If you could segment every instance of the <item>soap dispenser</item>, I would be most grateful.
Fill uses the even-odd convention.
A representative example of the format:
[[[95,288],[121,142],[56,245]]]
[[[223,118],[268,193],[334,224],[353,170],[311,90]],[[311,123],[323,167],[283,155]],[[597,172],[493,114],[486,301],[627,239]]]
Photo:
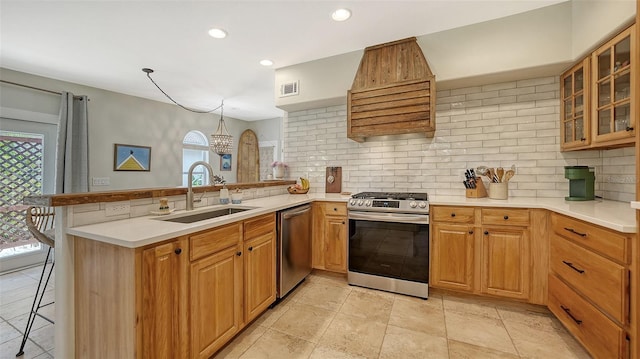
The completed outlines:
[[[228,204],[229,202],[229,191],[226,187],[226,185],[223,185],[223,187],[220,191],[220,203],[223,204]]]

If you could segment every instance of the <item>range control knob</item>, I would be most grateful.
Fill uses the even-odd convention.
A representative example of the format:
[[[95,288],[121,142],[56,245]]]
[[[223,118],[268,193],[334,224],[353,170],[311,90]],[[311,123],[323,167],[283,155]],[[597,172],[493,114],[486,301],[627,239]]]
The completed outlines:
[[[370,207],[372,205],[372,201],[370,200],[365,200],[364,205]]]
[[[350,201],[350,205],[353,206],[355,206],[357,202],[357,200],[355,199],[351,199]]]
[[[418,205],[416,201],[411,201],[409,204],[410,207],[412,208],[416,208],[417,206]]]
[[[419,202],[418,206],[421,208],[423,208],[423,209],[427,207],[427,203],[425,202],[421,202],[423,201]]]
[[[357,201],[357,205],[360,206],[362,206],[364,202],[361,198],[360,200]]]

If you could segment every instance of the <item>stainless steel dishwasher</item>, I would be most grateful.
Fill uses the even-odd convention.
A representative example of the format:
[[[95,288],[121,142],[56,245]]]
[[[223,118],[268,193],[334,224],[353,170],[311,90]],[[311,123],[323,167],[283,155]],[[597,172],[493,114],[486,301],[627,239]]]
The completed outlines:
[[[292,290],[297,285],[310,273],[312,268],[311,245],[311,205],[303,205],[286,210],[278,212],[278,238],[277,249],[278,253],[277,264],[277,276],[278,298],[282,298]]]

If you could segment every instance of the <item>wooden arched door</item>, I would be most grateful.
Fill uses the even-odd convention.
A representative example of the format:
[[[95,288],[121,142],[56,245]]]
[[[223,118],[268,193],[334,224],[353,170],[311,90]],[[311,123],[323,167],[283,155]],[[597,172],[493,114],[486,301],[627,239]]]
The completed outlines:
[[[245,130],[240,137],[238,147],[237,170],[237,183],[252,182],[259,182],[259,149],[257,135],[251,130]]]

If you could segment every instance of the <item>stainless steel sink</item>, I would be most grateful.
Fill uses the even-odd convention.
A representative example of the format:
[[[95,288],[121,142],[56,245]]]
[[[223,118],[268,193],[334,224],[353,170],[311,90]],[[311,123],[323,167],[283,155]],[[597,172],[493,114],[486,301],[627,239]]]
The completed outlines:
[[[251,207],[230,207],[228,208],[221,208],[195,213],[190,213],[171,216],[170,217],[158,218],[160,220],[181,223],[192,223],[204,220],[225,216],[246,211],[255,208]]]

